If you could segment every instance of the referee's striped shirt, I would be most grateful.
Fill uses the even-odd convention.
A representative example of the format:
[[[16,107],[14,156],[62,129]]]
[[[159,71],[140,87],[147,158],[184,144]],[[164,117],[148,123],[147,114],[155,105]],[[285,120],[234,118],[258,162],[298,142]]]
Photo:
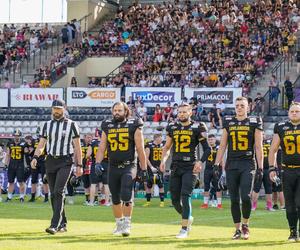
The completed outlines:
[[[41,131],[39,135],[47,140],[47,144],[46,146],[48,155],[57,156],[65,156],[73,154],[74,150],[73,146],[72,139],[78,138],[80,137],[79,133],[79,129],[77,123],[67,118],[63,118],[60,120],[52,120],[45,122]]]

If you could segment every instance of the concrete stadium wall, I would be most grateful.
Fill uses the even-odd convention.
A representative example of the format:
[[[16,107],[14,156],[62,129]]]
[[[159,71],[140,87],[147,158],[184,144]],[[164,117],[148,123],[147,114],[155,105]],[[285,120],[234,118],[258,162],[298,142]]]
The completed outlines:
[[[54,85],[56,87],[69,87],[71,82],[72,77],[76,77],[77,82],[79,87],[88,87],[89,77],[105,77],[115,69],[123,63],[124,59],[123,57],[104,57],[98,58],[88,58],[83,61],[75,67],[67,67],[67,75],[57,81]],[[116,70],[114,73],[118,73]]]
[[[68,4],[67,19],[69,21],[76,18],[78,20],[83,17],[92,13],[87,19],[86,21],[84,20],[83,19],[81,23],[82,31],[85,31],[90,29],[96,25],[100,20],[100,19],[109,14],[113,14],[115,9],[115,6],[113,6],[107,3],[101,1],[91,0],[68,0]]]

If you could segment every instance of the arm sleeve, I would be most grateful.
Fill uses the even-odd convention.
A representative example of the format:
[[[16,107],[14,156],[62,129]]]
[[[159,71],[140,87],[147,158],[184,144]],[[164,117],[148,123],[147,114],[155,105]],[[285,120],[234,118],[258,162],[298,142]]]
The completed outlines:
[[[277,122],[274,127],[274,132],[273,130],[274,134],[279,134],[279,127]]]
[[[78,138],[80,137],[79,132],[79,128],[77,124],[78,123],[72,122],[71,126],[72,136],[73,139]]]

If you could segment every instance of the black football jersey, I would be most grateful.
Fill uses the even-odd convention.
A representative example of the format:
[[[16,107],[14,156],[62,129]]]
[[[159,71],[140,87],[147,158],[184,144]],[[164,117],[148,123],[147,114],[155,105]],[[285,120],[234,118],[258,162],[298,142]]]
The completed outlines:
[[[92,149],[92,153],[91,157],[92,159],[92,163],[94,164],[96,160],[96,155],[98,151],[100,142],[99,140],[93,140],[91,145]],[[107,150],[105,150],[104,157],[102,161],[102,162],[106,162],[108,161],[108,157]]]
[[[82,156],[82,160],[83,168],[85,168],[88,160],[87,154],[88,148],[92,145],[90,144],[85,143],[85,141],[81,141],[81,146]]]
[[[274,127],[274,134],[278,134],[280,138],[280,144],[282,151],[282,155],[281,153],[282,159],[282,164],[285,165],[300,165],[300,125],[294,125],[289,121],[284,122],[276,123]]]
[[[263,130],[263,126],[262,121],[260,117],[248,117],[242,121],[238,121],[235,117],[225,117],[223,124],[224,129],[226,129],[228,136],[228,145],[227,160],[235,160],[254,159],[255,129]]]
[[[13,162],[17,162],[24,163],[24,158],[25,154],[24,150],[26,147],[26,143],[24,142],[16,143],[13,141],[8,144],[8,147],[10,151],[10,161]]]
[[[201,160],[201,161],[206,162],[206,167],[212,167],[215,163],[217,152],[219,148],[219,146],[217,145],[213,147],[210,147],[206,153],[203,154],[206,155],[205,159]]]
[[[145,147],[148,148],[149,148],[150,151],[149,160],[154,168],[159,168],[161,162],[162,156],[162,149],[164,145],[164,143],[159,144],[155,144],[152,140],[151,142],[147,143]]]
[[[192,122],[188,126],[184,126],[179,122],[174,122],[176,123],[171,123],[167,126],[166,130],[168,136],[172,138],[173,143],[172,152],[172,161],[179,162],[188,162],[193,163],[196,159],[196,149],[199,143],[204,140],[206,141],[206,137],[203,137],[202,134],[203,132],[207,132],[207,128],[205,124],[201,122],[199,124]]]
[[[129,119],[123,122],[119,123],[113,120],[106,120],[101,124],[101,128],[105,133],[107,137],[108,146],[107,147],[108,152],[108,156],[110,164],[121,164],[125,162],[134,162],[136,159],[135,148],[135,144],[134,137],[136,130],[143,127],[143,121],[137,118],[135,119]]]
[[[263,158],[264,160],[263,165],[264,169],[268,169],[269,167],[268,159],[270,147],[271,146],[271,142],[268,140],[267,140],[263,142]]]

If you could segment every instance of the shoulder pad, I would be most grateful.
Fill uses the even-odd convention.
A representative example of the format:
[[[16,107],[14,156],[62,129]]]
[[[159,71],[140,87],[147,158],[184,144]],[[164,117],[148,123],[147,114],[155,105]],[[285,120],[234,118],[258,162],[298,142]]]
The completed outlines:
[[[229,116],[225,116],[225,118],[224,119],[228,121],[233,119],[233,117]]]
[[[258,121],[258,117],[252,116],[250,116],[249,119],[250,123],[257,123]]]

